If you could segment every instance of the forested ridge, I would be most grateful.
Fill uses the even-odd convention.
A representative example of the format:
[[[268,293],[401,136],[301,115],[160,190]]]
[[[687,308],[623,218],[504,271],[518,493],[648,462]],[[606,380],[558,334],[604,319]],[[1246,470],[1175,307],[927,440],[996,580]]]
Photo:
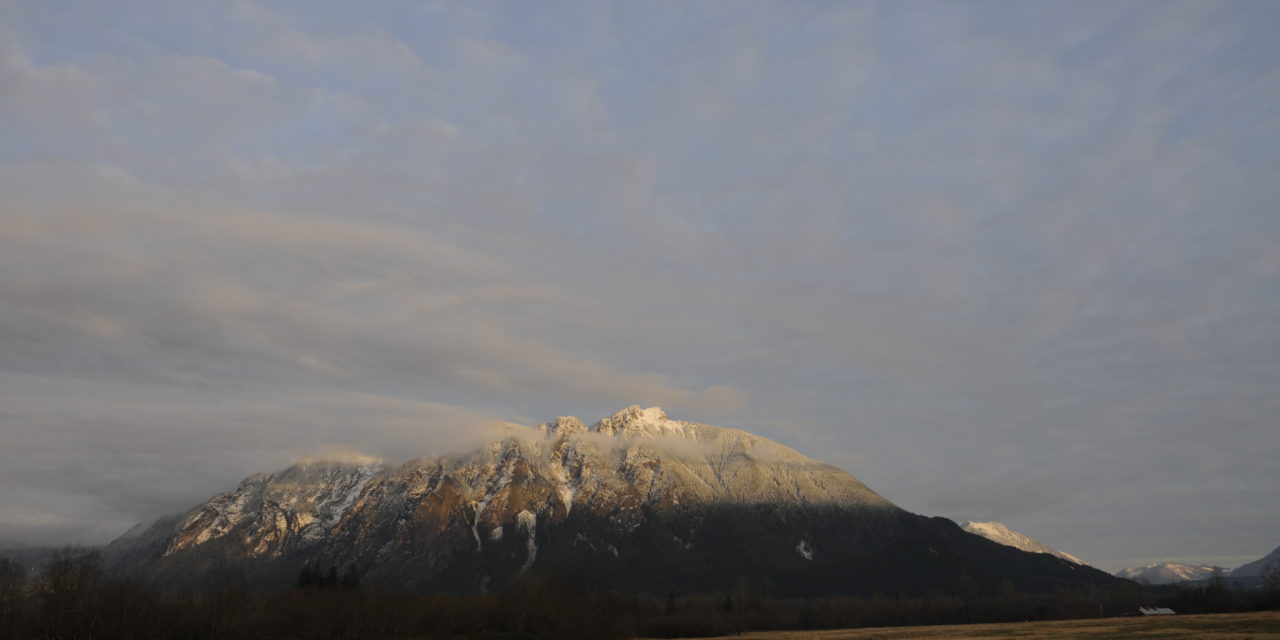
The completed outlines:
[[[0,638],[78,640],[182,638],[319,638],[352,639],[481,637],[498,638],[608,638],[710,636],[756,630],[807,629],[1042,620],[1130,615],[1140,606],[1168,606],[1181,613],[1230,612],[1280,608],[1280,583],[1253,590],[1233,589],[1220,582],[1196,587],[1151,587],[1125,581],[1103,588],[1030,594],[1019,592],[1009,583],[990,593],[974,588],[954,595],[935,592],[922,595],[875,594],[867,597],[775,598],[767,581],[743,577],[726,593],[639,595],[621,593],[600,579],[578,574],[527,573],[495,593],[460,595],[415,593],[363,582],[353,569],[313,561],[302,566],[293,587],[269,591],[252,591],[237,570],[229,569],[213,586],[203,591],[161,590],[136,576],[105,570],[96,552],[69,550],[56,554],[40,573],[29,576],[18,563],[0,558]]]

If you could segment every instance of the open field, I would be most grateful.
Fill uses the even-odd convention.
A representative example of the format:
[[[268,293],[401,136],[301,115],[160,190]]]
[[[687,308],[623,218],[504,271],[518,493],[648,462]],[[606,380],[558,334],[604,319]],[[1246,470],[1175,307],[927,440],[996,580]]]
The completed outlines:
[[[724,637],[742,640],[901,640],[917,638],[931,638],[957,640],[980,640],[1014,638],[1046,638],[1116,640],[1129,638],[1150,639],[1177,638],[1216,640],[1280,640],[1280,611],[1230,614],[1185,615],[1149,618],[1135,617],[1015,623],[908,627],[887,627],[837,630],[760,632]]]

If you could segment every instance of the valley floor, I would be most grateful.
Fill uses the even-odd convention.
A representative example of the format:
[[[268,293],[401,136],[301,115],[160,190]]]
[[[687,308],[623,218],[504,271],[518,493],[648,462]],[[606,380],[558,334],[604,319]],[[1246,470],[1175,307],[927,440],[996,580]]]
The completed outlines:
[[[904,640],[918,638],[932,638],[954,640],[989,640],[1011,638],[1048,638],[1098,640],[1177,638],[1213,640],[1280,640],[1280,611],[1245,613],[1111,618],[1078,620],[991,624],[869,628],[815,631],[784,631],[747,633],[737,636],[724,636],[723,640]]]

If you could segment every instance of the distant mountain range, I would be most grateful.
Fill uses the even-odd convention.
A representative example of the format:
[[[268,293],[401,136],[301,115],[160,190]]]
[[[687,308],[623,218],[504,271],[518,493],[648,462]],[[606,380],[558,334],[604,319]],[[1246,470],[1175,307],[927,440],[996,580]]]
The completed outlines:
[[[1156,585],[1200,582],[1216,578],[1225,578],[1240,586],[1250,587],[1261,584],[1261,576],[1266,567],[1280,561],[1280,546],[1266,556],[1233,570],[1211,565],[1191,565],[1173,562],[1155,563],[1140,567],[1125,568],[1115,573],[1117,577],[1143,583]],[[999,522],[970,522],[961,524],[964,530],[996,542],[1026,551],[1050,554],[1078,564],[1087,564],[1076,557],[1048,546],[1039,541],[1009,529]]]
[[[1144,567],[1126,568],[1115,574],[1120,577],[1150,584],[1171,584],[1187,582],[1191,583],[1216,579],[1224,579],[1234,584],[1247,587],[1263,585],[1263,575],[1267,568],[1280,562],[1280,546],[1265,556],[1232,570],[1212,565],[1190,565],[1172,562],[1151,564]]]
[[[1210,579],[1216,576],[1225,576],[1229,573],[1226,568],[1209,565],[1190,565],[1172,562],[1161,562],[1140,567],[1126,568],[1114,574],[1119,577],[1147,584],[1169,584]]]
[[[465,454],[425,458],[394,466],[369,458],[307,460],[275,474],[258,474],[186,512],[134,530],[108,545],[103,553],[110,565],[130,568],[161,582],[199,586],[232,569],[260,588],[290,585],[306,562],[355,569],[364,579],[410,589],[464,593],[497,589],[524,572],[554,572],[578,575],[636,593],[724,592],[749,584],[778,596],[817,596],[834,594],[995,592],[1009,585],[1031,593],[1109,584],[1115,578],[1068,557],[1025,552],[967,533],[950,520],[907,513],[842,470],[816,461],[775,442],[739,430],[670,419],[661,409],[630,407],[589,425],[568,416],[532,428],[514,426],[485,446]]]

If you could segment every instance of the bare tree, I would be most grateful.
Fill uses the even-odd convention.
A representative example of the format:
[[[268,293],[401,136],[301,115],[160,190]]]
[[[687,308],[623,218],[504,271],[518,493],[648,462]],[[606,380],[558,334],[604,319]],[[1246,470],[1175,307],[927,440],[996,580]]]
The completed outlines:
[[[95,638],[102,620],[95,593],[103,578],[99,555],[95,552],[88,553],[70,549],[55,554],[35,584],[35,593],[39,601],[40,623],[46,637],[73,640]]]
[[[23,613],[25,581],[25,573],[22,567],[12,560],[5,558],[0,558],[0,637],[10,637],[21,618]]]

